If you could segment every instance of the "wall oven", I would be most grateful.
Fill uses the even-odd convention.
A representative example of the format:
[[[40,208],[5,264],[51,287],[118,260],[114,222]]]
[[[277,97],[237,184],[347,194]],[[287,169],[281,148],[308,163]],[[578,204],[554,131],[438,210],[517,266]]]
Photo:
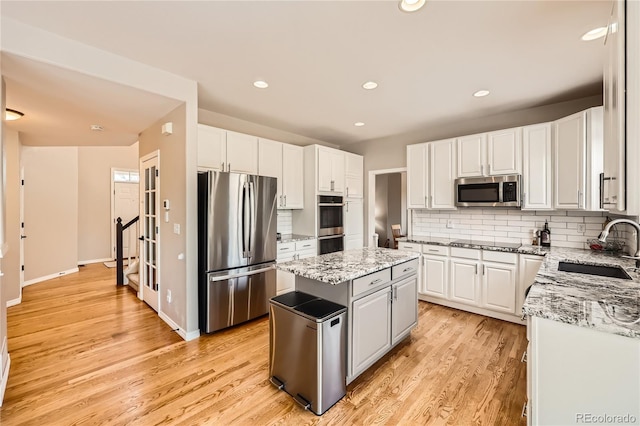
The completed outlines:
[[[477,178],[459,178],[455,180],[456,198],[456,206],[472,207],[479,206],[521,207],[520,185],[521,179],[520,175],[504,175],[502,176],[497,176]]]
[[[342,196],[324,196],[322,195],[318,197],[318,254],[324,254],[343,250],[344,233],[343,214],[344,202]]]

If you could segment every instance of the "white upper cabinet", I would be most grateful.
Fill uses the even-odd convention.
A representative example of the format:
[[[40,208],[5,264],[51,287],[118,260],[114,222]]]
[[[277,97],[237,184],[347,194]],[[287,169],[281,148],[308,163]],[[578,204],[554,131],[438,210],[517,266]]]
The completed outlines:
[[[457,177],[465,177],[484,176],[486,172],[485,168],[486,150],[486,134],[476,134],[457,138],[458,158]]]
[[[359,155],[345,152],[345,196],[351,198],[363,198],[363,157]]]
[[[407,146],[407,180],[408,208],[455,209],[454,184],[455,176],[456,148],[455,139],[445,140]]]
[[[216,128],[209,126],[198,124],[198,167],[221,171],[223,170],[226,162],[226,130]]]
[[[522,130],[523,138],[522,142],[523,147],[522,162],[523,173],[522,180],[522,210],[539,210],[552,209],[552,140],[551,123],[545,123],[536,125],[526,126]]]
[[[407,208],[427,208],[428,202],[427,198],[428,196],[427,178],[428,172],[426,165],[428,160],[428,145],[425,143],[422,144],[412,145],[407,145]]]
[[[429,208],[436,209],[455,209],[455,198],[454,194],[455,190],[454,183],[456,176],[455,170],[456,154],[456,145],[454,139],[446,140],[428,143],[429,149],[430,162],[429,175]]]
[[[238,172],[252,174],[258,174],[258,138],[253,136],[237,133],[200,124],[198,126],[198,158],[197,163],[199,167],[212,170]]]
[[[599,176],[602,171],[603,161],[602,129],[603,111],[602,107],[595,107],[558,120],[554,123],[554,208],[561,209],[601,210],[600,205],[600,183]]]
[[[626,162],[625,153],[625,114],[625,91],[626,83],[625,75],[627,66],[625,55],[625,5],[623,0],[616,0],[612,2],[612,10],[607,35],[604,40],[606,55],[603,77],[604,129],[603,174],[603,207],[611,211],[624,211],[626,207],[625,192],[626,185],[625,166]],[[632,78],[632,74],[627,74],[627,77]]]
[[[260,138],[258,142],[258,151],[259,155],[258,172],[259,175],[275,177],[278,179],[277,188],[277,203],[278,209],[299,209],[303,208],[303,148],[296,146],[266,139]]]
[[[512,128],[486,133],[466,136],[457,138],[458,164],[457,177],[470,177],[511,174],[519,174],[521,169],[521,128]]]
[[[284,208],[291,209],[304,209],[304,151],[302,147],[288,144],[283,144],[282,151],[283,178],[282,191]]]
[[[488,164],[486,169],[488,175],[519,174],[521,169],[521,128],[513,128],[491,132],[487,134],[487,158]]]
[[[227,171],[251,174],[258,174],[258,138],[254,136],[244,134],[230,131],[227,131]]]
[[[335,149],[324,147],[317,147],[318,153],[317,174],[318,192],[331,192],[344,193],[345,162],[344,152]]]

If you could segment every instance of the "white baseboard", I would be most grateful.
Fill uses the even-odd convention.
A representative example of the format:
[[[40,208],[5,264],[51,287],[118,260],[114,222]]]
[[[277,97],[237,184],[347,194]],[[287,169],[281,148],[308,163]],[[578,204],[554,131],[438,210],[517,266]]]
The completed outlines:
[[[9,307],[17,305],[21,303],[22,295],[19,296],[19,297],[15,299],[9,300],[6,302],[6,306]]]
[[[159,312],[158,314],[160,318],[164,321],[174,330],[186,341],[189,341],[199,337],[200,335],[199,330],[193,331],[188,333],[180,327],[170,318],[163,312]]]
[[[6,367],[0,379],[0,407],[2,406],[4,395],[5,393],[8,380],[9,373],[11,360],[9,354],[7,354],[7,362]],[[1,359],[1,355],[0,353],[0,357]]]
[[[87,264],[100,263],[104,262],[113,261],[114,259],[113,259],[109,257],[105,258],[96,259],[86,260],[80,260],[78,261],[78,265],[83,265]]]
[[[67,270],[52,274],[46,276],[40,277],[26,281],[22,284],[22,288],[23,287],[44,281],[60,277],[61,276],[66,275],[71,273],[75,273],[79,272],[79,268],[75,268],[69,269]]]

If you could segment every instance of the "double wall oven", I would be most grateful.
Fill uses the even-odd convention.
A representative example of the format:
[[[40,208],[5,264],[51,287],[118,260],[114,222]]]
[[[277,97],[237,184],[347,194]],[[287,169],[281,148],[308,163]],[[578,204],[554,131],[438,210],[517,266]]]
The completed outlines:
[[[318,198],[318,254],[323,254],[342,251],[344,247],[344,235],[343,212],[344,204],[343,197],[339,196],[330,196],[320,195]]]

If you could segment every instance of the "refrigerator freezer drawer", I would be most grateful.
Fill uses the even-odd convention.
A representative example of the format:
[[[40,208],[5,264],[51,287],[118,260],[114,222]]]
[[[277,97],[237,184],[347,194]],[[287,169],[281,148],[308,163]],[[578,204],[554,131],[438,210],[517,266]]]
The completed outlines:
[[[209,274],[205,291],[206,307],[206,314],[201,328],[206,334],[253,319],[268,313],[269,299],[276,295],[276,272],[270,264],[262,268],[240,273],[236,271],[213,274]]]

